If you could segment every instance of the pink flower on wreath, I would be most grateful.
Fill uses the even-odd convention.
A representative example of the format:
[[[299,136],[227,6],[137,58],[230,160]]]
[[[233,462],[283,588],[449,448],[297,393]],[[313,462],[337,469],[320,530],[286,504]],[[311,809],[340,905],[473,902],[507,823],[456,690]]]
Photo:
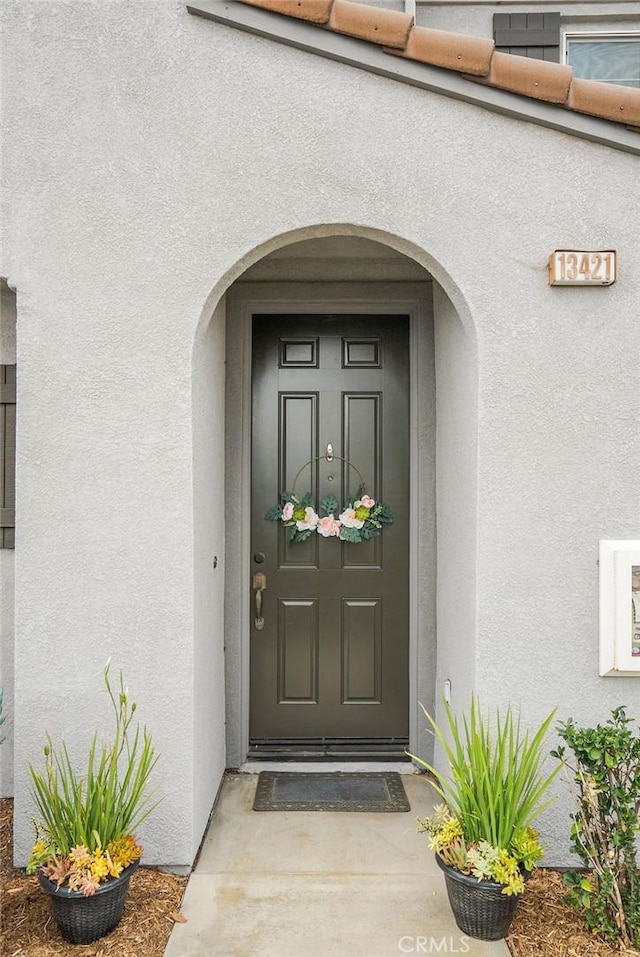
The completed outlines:
[[[282,510],[282,518],[284,521],[288,521],[292,518],[294,509],[293,503],[290,502],[286,502]]]
[[[324,537],[339,536],[341,524],[339,520],[334,518],[333,514],[322,518],[318,521],[317,532]]]
[[[359,503],[355,503],[357,508],[358,504],[370,509],[375,505],[375,501],[371,497],[367,495],[363,495]]]
[[[299,531],[314,530],[317,526],[319,521],[319,517],[312,507],[308,506],[305,509],[305,516],[303,520],[296,520],[296,526]]]

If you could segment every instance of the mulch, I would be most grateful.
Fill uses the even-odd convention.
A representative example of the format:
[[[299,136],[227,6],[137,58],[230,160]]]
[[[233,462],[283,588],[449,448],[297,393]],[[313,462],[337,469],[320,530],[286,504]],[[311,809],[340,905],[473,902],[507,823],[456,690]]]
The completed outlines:
[[[0,953],[5,957],[162,957],[175,921],[185,921],[179,912],[187,878],[165,873],[154,868],[140,867],[132,877],[124,915],[119,925],[111,934],[90,945],[72,945],[63,939],[52,916],[49,898],[40,888],[36,876],[26,876],[24,871],[12,868],[12,828],[13,802],[9,799],[1,799],[0,804],[0,887],[2,902],[0,917]]]
[[[507,941],[512,957],[623,957],[637,957],[639,951],[614,948],[586,930],[579,913],[564,903],[563,898],[566,892],[561,873],[541,868],[536,871],[527,882]]]
[[[5,957],[162,957],[175,921],[184,921],[180,909],[187,878],[168,874],[153,868],[140,867],[133,877],[123,919],[112,934],[90,945],[71,945],[62,938],[51,915],[49,899],[41,890],[36,879],[12,867],[12,824],[13,802],[4,798],[0,803],[0,877],[2,904],[0,919],[0,953]],[[538,869],[528,882],[507,941],[512,957],[640,957],[640,951],[623,951],[613,947],[586,931],[579,914],[563,902],[564,890],[561,874],[552,870]]]

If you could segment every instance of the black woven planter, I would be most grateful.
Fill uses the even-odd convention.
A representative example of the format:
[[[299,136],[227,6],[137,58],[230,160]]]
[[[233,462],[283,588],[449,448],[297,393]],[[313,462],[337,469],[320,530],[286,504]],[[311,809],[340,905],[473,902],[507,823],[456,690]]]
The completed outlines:
[[[516,895],[506,895],[501,892],[504,885],[489,881],[478,881],[475,877],[466,875],[445,864],[436,853],[436,862],[444,873],[449,900],[457,925],[462,932],[468,936],[482,940],[498,940],[507,936],[520,898]]]
[[[78,891],[71,891],[65,887],[59,888],[38,870],[38,878],[41,886],[50,896],[54,916],[63,937],[72,944],[87,944],[107,935],[116,927],[122,916],[130,879],[140,863],[137,859],[116,878],[108,881],[100,886],[93,896],[87,896]]]

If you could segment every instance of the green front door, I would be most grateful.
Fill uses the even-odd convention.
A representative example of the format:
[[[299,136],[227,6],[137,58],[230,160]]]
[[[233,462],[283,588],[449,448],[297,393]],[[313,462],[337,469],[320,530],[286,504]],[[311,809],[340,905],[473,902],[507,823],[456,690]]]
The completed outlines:
[[[333,746],[402,748],[408,738],[408,673],[409,335],[407,316],[266,316],[253,316],[251,613],[250,734],[252,748]],[[383,526],[382,535],[355,545],[313,532],[306,541],[292,543],[282,521],[265,521],[265,514],[284,490],[313,494],[316,507],[326,495],[334,495],[341,505],[357,493],[363,480],[368,496],[391,507],[395,521]],[[256,588],[264,584],[259,610]]]

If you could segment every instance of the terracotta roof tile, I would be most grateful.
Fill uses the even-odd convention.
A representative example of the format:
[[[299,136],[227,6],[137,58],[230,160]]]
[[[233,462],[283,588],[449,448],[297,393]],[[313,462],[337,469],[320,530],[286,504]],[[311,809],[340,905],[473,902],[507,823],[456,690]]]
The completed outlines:
[[[569,93],[566,105],[570,108],[579,112],[602,117],[631,126],[640,126],[640,91],[634,88],[574,78]]]
[[[407,58],[428,64],[473,75],[484,76],[488,75],[495,46],[494,41],[490,39],[415,26],[409,34],[409,39],[404,50],[400,51],[388,50]]]
[[[571,110],[623,124],[630,130],[640,129],[640,89],[573,78],[572,67],[495,51],[493,40],[415,26],[411,15],[350,0],[240,0],[247,4],[321,25],[326,29],[382,45],[386,52],[419,62],[454,71],[476,82],[524,96],[563,106]]]
[[[348,0],[334,0],[328,27],[334,31],[394,48],[404,48],[407,42],[414,18],[409,14],[352,2]]]
[[[481,79],[474,77],[477,81],[501,89],[557,104],[564,104],[568,95],[573,73],[571,67],[537,59],[497,52],[493,54],[489,75]]]

